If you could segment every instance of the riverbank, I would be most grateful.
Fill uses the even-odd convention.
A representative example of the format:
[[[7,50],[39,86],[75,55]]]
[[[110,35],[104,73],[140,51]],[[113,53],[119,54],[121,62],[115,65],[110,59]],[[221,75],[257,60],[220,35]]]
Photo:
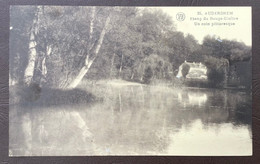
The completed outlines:
[[[128,81],[121,79],[109,79],[105,80],[96,80],[98,81],[88,80],[82,81],[80,85],[77,87],[82,88],[91,88],[94,86],[100,86],[109,85],[113,87],[135,86],[155,86],[161,88],[173,89],[176,90],[176,89],[181,90],[189,89],[200,90],[209,90],[214,89],[221,90],[232,90],[244,92],[251,92],[251,90],[247,88],[237,87],[216,87],[198,86],[191,86],[183,84],[177,84],[169,82],[161,81],[156,81],[150,84],[145,84],[138,82]]]

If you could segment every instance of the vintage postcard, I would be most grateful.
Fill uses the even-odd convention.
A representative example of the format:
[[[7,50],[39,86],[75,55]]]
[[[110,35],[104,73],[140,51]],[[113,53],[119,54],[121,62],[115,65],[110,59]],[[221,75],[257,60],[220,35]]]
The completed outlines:
[[[77,6],[16,6],[10,6],[9,71],[9,100],[10,104],[9,121],[9,156],[88,156],[119,155],[130,156],[137,155],[155,156],[159,155],[176,156],[252,156],[252,150],[252,25],[251,7],[163,7]]]

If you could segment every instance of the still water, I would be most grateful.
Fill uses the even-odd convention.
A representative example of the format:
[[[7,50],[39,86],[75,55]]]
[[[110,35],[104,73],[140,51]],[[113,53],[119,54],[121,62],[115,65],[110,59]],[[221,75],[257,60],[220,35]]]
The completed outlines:
[[[100,85],[91,88],[91,92],[97,95],[104,97],[103,101],[89,105],[72,105],[48,107],[31,107],[28,110],[23,107],[12,105],[10,107],[9,124],[9,156],[60,156],[64,155],[68,156],[81,155],[222,155],[252,155],[251,108],[251,100],[250,95],[240,91],[230,90],[208,89],[190,89],[186,88],[180,89],[154,86],[134,85]]]

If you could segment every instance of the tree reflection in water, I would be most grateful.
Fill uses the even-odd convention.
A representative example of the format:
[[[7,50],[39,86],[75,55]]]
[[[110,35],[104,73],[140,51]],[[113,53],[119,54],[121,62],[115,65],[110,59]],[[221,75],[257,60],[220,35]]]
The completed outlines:
[[[150,86],[141,85],[137,86],[124,86],[100,85],[90,89],[94,93],[105,93],[104,101],[91,105],[82,104],[61,106],[44,107],[30,106],[26,107],[16,106],[10,106],[10,153],[15,156],[24,155],[158,155],[162,154],[169,155],[208,155],[208,152],[214,155],[248,155],[252,153],[251,114],[251,100],[250,96],[243,92],[228,90],[204,89],[176,89],[164,87]]]

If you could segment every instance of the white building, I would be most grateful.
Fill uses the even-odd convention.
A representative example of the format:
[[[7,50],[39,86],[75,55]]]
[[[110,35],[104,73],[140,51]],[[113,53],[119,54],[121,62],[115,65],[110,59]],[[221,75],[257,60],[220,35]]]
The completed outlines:
[[[179,78],[194,79],[203,80],[207,80],[207,68],[204,64],[200,63],[197,63],[193,62],[193,63],[185,61],[184,63],[179,66],[179,70],[177,76],[175,77]],[[183,75],[183,68],[184,66],[188,66],[189,68],[188,74],[187,74],[185,78],[185,75]]]

